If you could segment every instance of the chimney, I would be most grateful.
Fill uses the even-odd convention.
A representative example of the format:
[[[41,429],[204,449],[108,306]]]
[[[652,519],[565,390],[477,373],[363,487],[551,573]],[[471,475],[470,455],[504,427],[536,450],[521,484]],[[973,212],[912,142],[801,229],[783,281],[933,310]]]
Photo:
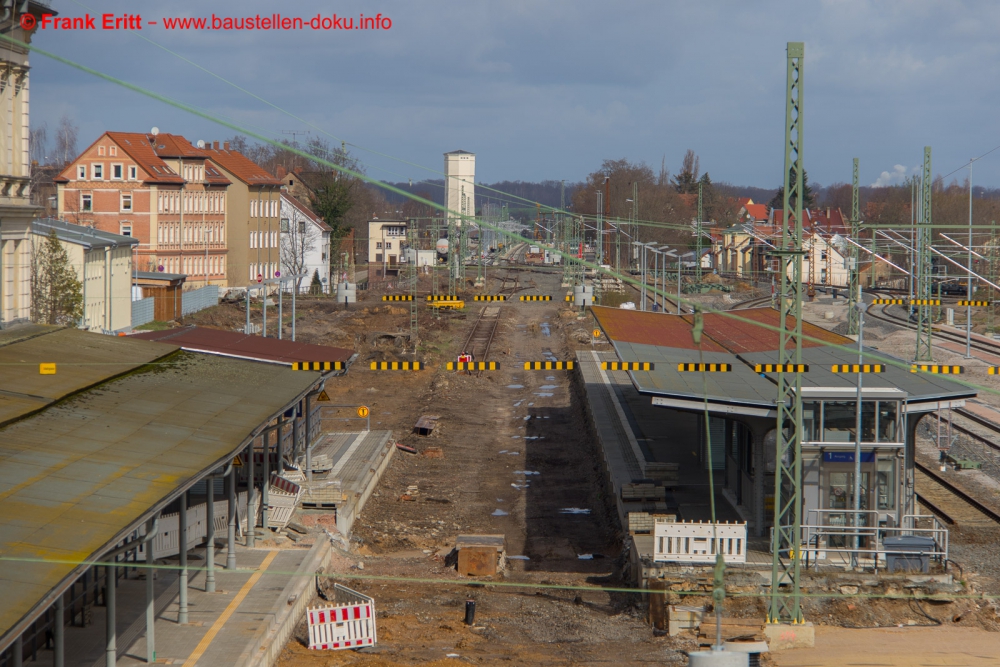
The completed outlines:
[[[219,148],[219,141],[213,141],[213,149],[218,150]]]
[[[223,149],[227,151],[230,150],[230,146],[229,142],[223,142]]]
[[[302,170],[302,166],[298,166],[293,169],[293,170],[295,174],[301,174]]]
[[[283,179],[287,172],[284,166],[280,165],[278,165],[276,171],[276,175],[278,179]]]

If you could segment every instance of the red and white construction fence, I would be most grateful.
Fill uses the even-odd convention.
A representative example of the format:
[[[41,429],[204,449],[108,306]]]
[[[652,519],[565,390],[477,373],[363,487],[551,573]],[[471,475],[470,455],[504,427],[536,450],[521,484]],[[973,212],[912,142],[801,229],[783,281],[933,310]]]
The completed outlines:
[[[309,629],[309,649],[332,650],[373,646],[377,641],[374,602],[373,598],[366,596],[339,584],[335,584],[335,588],[337,604],[330,606],[311,608],[307,610]]]

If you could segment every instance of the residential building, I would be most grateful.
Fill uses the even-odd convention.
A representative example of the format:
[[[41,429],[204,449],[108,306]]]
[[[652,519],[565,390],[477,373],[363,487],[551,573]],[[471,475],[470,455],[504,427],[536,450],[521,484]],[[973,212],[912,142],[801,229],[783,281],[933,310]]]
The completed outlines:
[[[138,239],[136,265],[139,270],[187,274],[196,283],[227,286],[227,190],[231,183],[212,162],[206,159],[206,153],[178,135],[106,132],[66,167],[56,179],[59,217],[71,222]]]
[[[330,256],[332,228],[300,201],[284,191],[281,195],[280,222],[281,236],[280,240],[281,264],[290,275],[305,275],[297,281],[299,292],[309,292],[313,276],[317,274],[321,280],[323,293],[328,293],[331,285]]]
[[[457,150],[444,154],[445,191],[444,203],[448,211],[448,220],[461,224],[462,218],[475,217],[475,154],[464,150]]]
[[[80,328],[97,331],[121,331],[131,328],[131,289],[134,250],[139,243],[138,239],[49,218],[40,218],[31,222],[31,240],[34,250],[54,231],[67,254],[69,263],[75,271],[82,284],[84,312]]]
[[[281,181],[225,142],[221,146],[217,140],[204,149],[209,159],[232,184],[226,189],[227,229],[227,276],[230,289],[242,290],[252,282],[277,277],[283,271],[280,254],[280,233]]]
[[[0,52],[0,106],[3,110],[3,130],[0,134],[0,328],[29,320],[31,309],[31,222],[40,208],[31,204],[29,149],[29,67],[28,49],[20,43],[30,44],[35,29],[25,29],[23,25],[37,25],[43,14],[57,14],[47,5],[28,0],[28,2],[6,3],[0,23],[0,32],[11,39]],[[22,21],[27,14],[36,19]]]
[[[407,221],[403,220],[380,220],[376,218],[368,222],[368,276],[369,282],[383,281],[390,277],[399,276],[400,258],[404,256],[403,251],[406,245]]]

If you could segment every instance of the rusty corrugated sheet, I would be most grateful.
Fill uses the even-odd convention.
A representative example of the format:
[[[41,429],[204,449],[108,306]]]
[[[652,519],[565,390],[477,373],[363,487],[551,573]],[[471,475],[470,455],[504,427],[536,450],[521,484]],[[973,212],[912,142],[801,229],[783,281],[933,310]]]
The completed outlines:
[[[682,316],[645,312],[615,308],[595,306],[592,311],[606,335],[610,340],[639,344],[672,347],[698,351],[699,347],[694,345],[691,333],[692,324]],[[702,350],[708,352],[726,352],[725,349],[703,335],[701,346]]]
[[[307,361],[348,361],[354,352],[348,349],[268,338],[240,333],[199,327],[184,327],[159,331],[144,332],[131,337],[172,343],[187,350],[284,363]]]

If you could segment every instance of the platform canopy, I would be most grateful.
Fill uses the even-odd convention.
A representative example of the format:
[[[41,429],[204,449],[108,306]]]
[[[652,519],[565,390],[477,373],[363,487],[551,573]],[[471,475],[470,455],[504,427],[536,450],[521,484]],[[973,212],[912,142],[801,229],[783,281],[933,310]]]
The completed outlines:
[[[640,393],[661,397],[657,404],[701,410],[707,396],[711,410],[760,416],[772,414],[775,410],[777,391],[776,373],[762,374],[754,371],[756,364],[776,364],[778,360],[780,313],[769,307],[703,315],[704,326],[700,346],[693,343],[694,315],[674,315],[594,306],[592,312],[622,361],[655,362],[653,371],[629,371],[632,382]],[[856,388],[856,374],[834,374],[831,369],[833,365],[857,363],[856,341],[804,321],[802,363],[809,365],[810,371],[802,375],[802,387]],[[864,387],[896,388],[906,392],[908,409],[912,411],[936,409],[939,402],[961,401],[976,396],[976,391],[944,376],[909,373],[907,361],[894,359],[904,367],[887,364],[884,373],[864,375]],[[678,363],[731,363],[732,372],[697,373],[677,371]],[[865,347],[865,352],[893,359],[879,351]],[[880,363],[868,356],[865,363]],[[788,327],[794,326],[794,318],[789,318]]]
[[[210,354],[282,364],[290,364],[294,362],[347,362],[353,355],[353,351],[349,349],[286,340],[202,327],[189,326],[157,331],[152,331],[135,334],[134,338],[163,342],[179,346],[186,350]]]
[[[4,396],[34,410],[7,409],[7,422],[0,430],[0,588],[5,594],[0,614],[0,650],[9,645],[88,566],[81,562],[98,558],[205,475],[227,463],[272,420],[299,401],[322,380],[318,372],[293,371],[285,366],[185,352],[173,345],[63,329],[36,328],[19,334],[4,332],[0,337],[0,373],[17,381],[4,383]],[[57,362],[56,375],[39,375],[38,362]]]

